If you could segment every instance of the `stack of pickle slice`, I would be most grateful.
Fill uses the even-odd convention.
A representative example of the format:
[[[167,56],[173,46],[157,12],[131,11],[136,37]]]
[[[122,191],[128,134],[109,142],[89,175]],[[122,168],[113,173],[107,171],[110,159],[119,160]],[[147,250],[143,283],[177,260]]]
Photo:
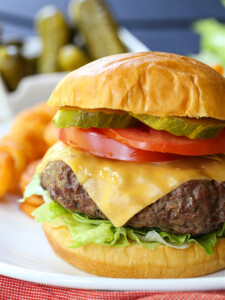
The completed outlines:
[[[198,119],[194,118],[176,117],[159,117],[142,114],[135,114],[126,112],[107,110],[85,110],[65,108],[61,108],[57,113],[54,119],[54,122],[58,128],[79,127],[85,129],[92,127],[101,128],[107,127],[108,128],[123,128],[134,127],[141,123],[157,130],[164,130],[176,136],[185,136],[191,139],[203,139],[215,137],[225,126],[225,121],[222,121],[210,118],[202,118]]]

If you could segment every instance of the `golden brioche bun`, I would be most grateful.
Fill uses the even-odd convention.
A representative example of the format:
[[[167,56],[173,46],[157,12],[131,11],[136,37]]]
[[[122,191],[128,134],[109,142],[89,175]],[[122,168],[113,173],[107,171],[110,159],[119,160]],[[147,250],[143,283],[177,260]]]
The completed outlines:
[[[183,278],[201,276],[218,271],[225,267],[225,238],[219,239],[214,250],[214,256],[207,256],[202,249],[198,245],[194,244],[188,248],[183,250],[176,249],[165,246],[159,246],[154,250],[150,250],[142,246],[135,244],[125,247],[104,247],[93,243],[76,249],[67,247],[72,245],[72,237],[67,226],[56,227],[55,225],[44,223],[43,226],[47,238],[55,253],[63,259],[74,266],[86,272],[101,276],[120,278]]]
[[[111,56],[100,59],[70,73],[57,85],[50,98],[49,103],[50,106],[65,106],[78,107],[84,109],[110,109],[127,111],[137,114],[146,114],[164,117],[169,116],[208,117],[225,120],[225,79],[217,72],[208,66],[191,58],[173,54],[156,52],[145,52],[141,53],[130,53]]]

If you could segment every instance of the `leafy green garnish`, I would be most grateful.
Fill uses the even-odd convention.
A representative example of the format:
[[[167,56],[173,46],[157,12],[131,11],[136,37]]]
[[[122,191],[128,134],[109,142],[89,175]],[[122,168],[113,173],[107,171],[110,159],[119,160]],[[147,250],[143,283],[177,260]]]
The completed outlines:
[[[193,28],[196,33],[200,34],[201,39],[200,42],[201,52],[203,51],[208,52],[219,58],[222,62],[224,66],[225,64],[225,24],[219,22],[215,19],[210,18],[212,19],[206,19],[198,21],[194,23]]]

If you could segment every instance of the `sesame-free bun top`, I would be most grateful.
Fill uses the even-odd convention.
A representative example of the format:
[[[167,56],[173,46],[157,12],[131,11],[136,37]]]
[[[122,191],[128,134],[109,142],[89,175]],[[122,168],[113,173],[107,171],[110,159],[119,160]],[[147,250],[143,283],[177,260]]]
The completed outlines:
[[[130,53],[110,56],[97,60],[82,67],[68,74],[57,86],[53,92],[49,100],[49,105],[61,107],[67,106],[85,109],[108,109],[128,111],[137,114],[145,114],[159,116],[163,117],[168,116],[209,117],[225,120],[225,78],[208,66],[202,63],[190,58],[174,54],[157,52],[145,52],[141,53]]]

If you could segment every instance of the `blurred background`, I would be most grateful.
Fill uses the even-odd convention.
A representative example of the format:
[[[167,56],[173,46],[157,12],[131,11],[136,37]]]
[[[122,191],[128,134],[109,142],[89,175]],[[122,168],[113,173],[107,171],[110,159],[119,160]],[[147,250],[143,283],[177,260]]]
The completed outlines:
[[[191,32],[190,27],[191,23],[197,19],[202,18],[214,17],[221,21],[225,21],[225,12],[220,0],[169,0],[106,0],[120,24],[124,26],[128,29],[149,47],[155,50],[159,50],[183,53],[197,51],[199,47],[198,44],[199,40],[197,36]],[[20,36],[29,36],[34,34],[33,23],[33,19],[39,9],[48,3],[55,5],[67,16],[68,14],[68,6],[69,0],[54,0],[50,1],[42,0],[9,0],[0,2],[0,18],[3,24],[4,33],[18,34]]]
[[[147,46],[152,50],[174,52],[184,54],[194,52],[198,52],[199,48],[199,37],[191,30],[191,26],[194,21],[198,19],[213,17],[222,22],[225,22],[225,10],[220,0],[157,0],[106,0],[120,25],[124,26],[130,31]],[[33,25],[33,20],[38,10],[47,4],[52,4],[58,7],[65,15],[68,19],[68,6],[69,0],[54,0],[50,1],[42,0],[8,0],[6,1],[0,1],[0,19],[2,23],[3,33],[8,34],[15,34],[22,37],[34,35],[35,31]]]
[[[225,0],[122,0],[54,0],[50,1],[42,0],[9,0],[0,2],[0,92],[1,102],[5,104],[4,109],[4,116],[9,116],[11,111],[15,113],[27,106],[27,99],[33,90],[32,104],[47,98],[57,82],[68,72],[98,58],[118,53],[150,50],[170,52],[192,56],[210,65],[223,75],[225,64]],[[22,90],[16,94],[16,90]]]

